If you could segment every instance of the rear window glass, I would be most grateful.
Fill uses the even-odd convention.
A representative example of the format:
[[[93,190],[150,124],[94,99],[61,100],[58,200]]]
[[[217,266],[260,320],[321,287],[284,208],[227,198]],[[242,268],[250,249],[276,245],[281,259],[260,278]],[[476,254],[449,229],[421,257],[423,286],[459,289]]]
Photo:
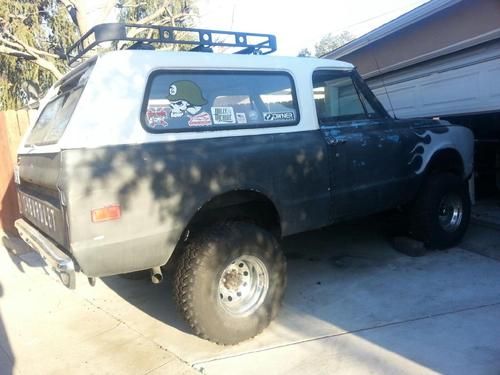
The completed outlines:
[[[143,122],[146,128],[155,132],[193,130],[211,130],[231,128],[265,127],[294,125],[298,123],[299,115],[293,81],[290,75],[286,73],[228,72],[162,72],[156,73],[151,77],[147,94],[144,105]]]

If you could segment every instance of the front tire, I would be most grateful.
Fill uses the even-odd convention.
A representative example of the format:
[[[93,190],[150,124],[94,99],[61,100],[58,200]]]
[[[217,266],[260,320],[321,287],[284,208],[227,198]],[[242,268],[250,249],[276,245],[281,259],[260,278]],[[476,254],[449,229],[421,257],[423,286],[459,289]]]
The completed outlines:
[[[198,336],[223,345],[232,345],[251,338],[260,333],[277,314],[282,301],[286,284],[286,262],[278,243],[271,233],[253,224],[245,222],[228,222],[215,225],[200,233],[190,240],[179,260],[174,279],[176,302],[186,321]]]
[[[448,248],[456,245],[461,241],[467,229],[470,219],[471,205],[467,183],[457,176],[452,174],[436,174],[428,177],[419,193],[411,211],[410,224],[411,222],[411,234],[417,239],[424,242],[425,246],[429,248],[442,249]]]

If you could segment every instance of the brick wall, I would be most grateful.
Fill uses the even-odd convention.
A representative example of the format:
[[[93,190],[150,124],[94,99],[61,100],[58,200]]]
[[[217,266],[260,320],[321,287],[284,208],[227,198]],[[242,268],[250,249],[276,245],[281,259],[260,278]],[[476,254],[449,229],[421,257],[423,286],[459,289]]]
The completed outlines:
[[[0,229],[9,232],[14,232],[14,222],[19,216],[19,212],[16,191],[13,176],[13,169],[16,162],[16,151],[21,138],[29,124],[29,116],[28,111],[7,111],[5,112],[0,112]]]

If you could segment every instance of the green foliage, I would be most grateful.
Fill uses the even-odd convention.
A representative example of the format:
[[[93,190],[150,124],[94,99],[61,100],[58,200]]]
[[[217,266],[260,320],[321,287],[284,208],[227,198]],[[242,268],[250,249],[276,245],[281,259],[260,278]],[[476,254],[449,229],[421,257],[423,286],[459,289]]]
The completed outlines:
[[[339,34],[335,34],[329,33],[323,36],[317,44],[315,44],[315,56],[320,57],[346,44],[356,38],[349,31],[344,31]]]
[[[300,50],[297,56],[300,57],[310,57],[312,55],[308,48],[304,48]]]
[[[197,14],[197,8],[195,5],[195,0],[151,0],[147,1],[139,0],[119,0],[117,6],[120,10],[119,15],[119,21],[126,23],[140,23],[166,26],[185,27],[192,27],[194,22],[193,19]],[[169,45],[162,44],[154,46],[158,49],[163,49],[184,50],[189,49],[192,47],[180,45]],[[149,30],[144,30],[135,35],[139,37],[155,37],[154,33]],[[191,35],[187,34],[183,38],[190,39]]]
[[[185,27],[192,25],[191,18],[196,12],[193,0],[172,0],[168,1],[162,0],[151,0],[147,1],[139,0],[119,0],[116,5],[120,9],[119,16],[119,21],[133,23],[137,22],[153,15],[155,12],[160,11],[159,16],[154,20],[154,24]]]
[[[79,33],[69,14],[68,10],[63,4],[66,0],[0,0],[0,110],[23,107],[27,102],[27,96],[23,87],[30,81],[40,88],[42,93],[46,91],[58,77],[68,70],[65,59],[61,58],[66,48],[78,39]],[[124,22],[179,26],[184,27],[192,25],[192,18],[196,13],[193,0],[103,0],[104,8],[111,10],[114,5],[119,9],[119,21]],[[72,5],[76,6],[76,18],[83,21],[80,25],[91,25],[85,12],[86,0],[72,0]],[[149,31],[145,31],[134,36],[146,36]]]
[[[54,0],[1,0],[0,5],[0,37],[9,42],[21,42],[34,49],[56,55],[61,52],[61,47],[65,47],[75,40],[77,35],[74,26],[69,18],[65,8]],[[22,88],[23,84],[28,81],[33,81],[40,87],[41,91],[45,91],[51,86],[55,79],[54,75],[34,62],[35,57],[21,57],[5,54],[0,54],[0,110],[19,108],[26,104],[27,99],[26,94]],[[43,59],[48,61],[60,71],[65,71],[67,67],[64,61],[53,56],[43,55]]]

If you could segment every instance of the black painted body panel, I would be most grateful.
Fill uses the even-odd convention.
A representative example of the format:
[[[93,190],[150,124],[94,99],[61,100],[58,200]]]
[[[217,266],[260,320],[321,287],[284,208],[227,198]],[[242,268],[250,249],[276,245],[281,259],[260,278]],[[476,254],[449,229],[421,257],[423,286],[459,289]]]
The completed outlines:
[[[201,207],[217,195],[236,190],[258,191],[273,201],[280,216],[283,235],[321,227],[329,224],[329,178],[325,144],[319,131],[195,140],[64,151],[65,169],[67,173],[64,184],[68,198],[68,212],[72,252],[87,275],[100,276],[146,268],[165,263],[171,254],[190,220]],[[121,204],[123,217],[118,221],[90,223],[90,210],[112,204]]]
[[[427,133],[444,134],[449,131],[446,125],[435,121],[378,119],[325,126],[320,130],[262,135],[216,138],[102,147],[94,149],[73,149],[50,155],[21,155],[21,191],[30,190],[37,198],[51,202],[60,209],[61,232],[47,234],[73,255],[84,273],[89,276],[103,276],[150,268],[167,262],[192,218],[207,202],[228,192],[243,191],[259,192],[273,202],[280,218],[282,236],[323,227],[337,221],[393,208],[412,199],[416,193],[423,177],[423,150],[419,148],[431,142],[432,137]],[[119,220],[96,223],[91,222],[91,210],[116,204],[122,207],[122,216]],[[327,142],[328,137],[338,140],[333,144]]]
[[[332,197],[331,204],[334,221],[363,216],[393,208],[410,200],[416,194],[421,176],[415,173],[415,169],[412,163],[412,151],[420,139],[413,126],[418,123],[414,121],[397,121],[389,119],[370,119],[358,121],[348,121],[322,127],[322,131],[325,137],[333,142],[327,147],[330,160],[331,185]],[[432,127],[437,125],[431,121],[426,121],[425,126]]]

